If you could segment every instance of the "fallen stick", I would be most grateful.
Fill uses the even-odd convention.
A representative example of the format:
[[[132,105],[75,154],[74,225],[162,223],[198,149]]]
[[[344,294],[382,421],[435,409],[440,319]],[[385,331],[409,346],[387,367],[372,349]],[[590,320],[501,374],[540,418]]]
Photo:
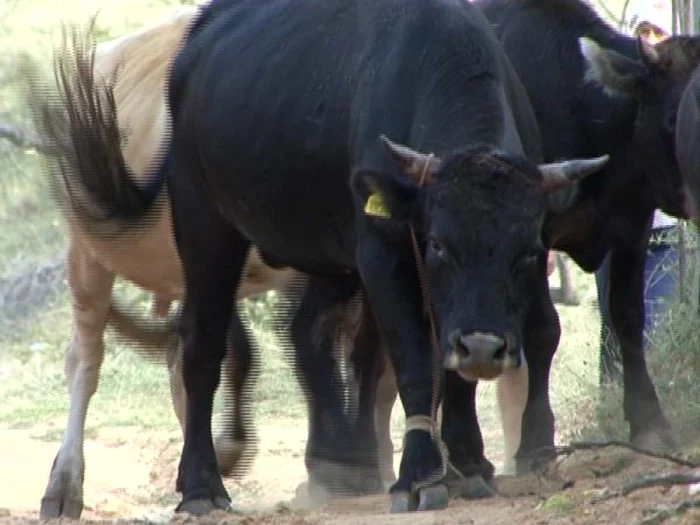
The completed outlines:
[[[700,483],[700,474],[693,474],[676,473],[667,475],[648,477],[642,477],[635,480],[624,485],[621,492],[624,497],[635,491],[647,488],[662,486],[687,485],[696,483]]]
[[[700,468],[700,463],[687,460],[683,458],[663,453],[659,453],[645,449],[624,441],[613,440],[604,442],[574,442],[565,446],[555,447],[555,453],[558,455],[570,455],[577,451],[588,450],[594,450],[612,447],[618,447],[627,449],[637,453],[658,459],[665,460],[683,466],[693,468]]]
[[[659,525],[668,519],[683,513],[692,508],[700,508],[700,500],[685,500],[670,508],[662,508],[649,517],[642,520],[638,525]]]

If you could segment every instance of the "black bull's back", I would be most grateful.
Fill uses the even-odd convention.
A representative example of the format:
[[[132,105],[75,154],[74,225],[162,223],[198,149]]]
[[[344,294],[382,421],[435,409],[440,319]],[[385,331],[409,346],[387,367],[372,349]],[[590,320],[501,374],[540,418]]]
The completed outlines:
[[[511,70],[504,89],[498,81],[508,66],[491,35],[486,33],[481,14],[459,2],[430,2],[424,8],[413,2],[381,2],[376,6],[361,2],[299,2],[288,0],[262,3],[239,2],[230,7],[214,4],[213,13],[195,26],[185,48],[174,63],[170,92],[174,123],[181,140],[197,145],[180,155],[188,168],[200,172],[212,202],[260,249],[302,269],[334,273],[354,266],[355,251],[354,214],[348,181],[353,170],[367,168],[397,171],[378,139],[382,133],[399,142],[413,141],[415,147],[428,147],[437,154],[478,140],[502,147],[505,141],[516,154],[522,149],[516,125],[534,159],[538,160],[539,134],[525,94]],[[503,97],[515,102],[519,110],[514,118]],[[442,36],[445,17],[454,19]]]
[[[700,219],[700,68],[696,68],[682,95],[678,110],[676,134],[676,153],[683,178],[689,189],[690,197],[689,207],[691,217],[696,220]]]

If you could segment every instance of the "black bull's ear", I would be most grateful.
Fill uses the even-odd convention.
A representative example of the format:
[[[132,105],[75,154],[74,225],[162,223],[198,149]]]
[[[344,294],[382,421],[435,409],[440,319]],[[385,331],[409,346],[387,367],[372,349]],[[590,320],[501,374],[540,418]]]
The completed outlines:
[[[638,35],[637,40],[641,61],[633,60],[614,51],[603,47],[593,39],[585,37],[578,38],[581,54],[586,64],[585,78],[598,84],[609,94],[615,93],[628,95],[639,98],[645,95],[648,88],[645,80],[651,70],[658,67],[659,57],[653,45]]]
[[[351,181],[352,191],[363,204],[365,215],[393,221],[408,220],[412,214],[418,201],[420,188],[408,178],[400,178],[396,176],[371,170],[360,170],[352,174]]]
[[[434,176],[441,164],[441,159],[431,154],[420,153],[406,146],[392,142],[387,136],[381,134],[380,141],[400,170],[403,176],[398,177],[391,174],[368,170],[361,170],[353,174],[351,182],[352,189],[355,194],[363,203],[365,215],[383,218],[388,222],[392,222],[409,219],[415,207],[420,191],[419,187],[429,186],[434,183]]]

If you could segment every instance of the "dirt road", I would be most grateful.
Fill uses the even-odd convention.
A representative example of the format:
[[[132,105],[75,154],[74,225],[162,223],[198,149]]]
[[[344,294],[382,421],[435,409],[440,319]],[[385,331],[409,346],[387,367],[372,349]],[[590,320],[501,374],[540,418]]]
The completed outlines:
[[[630,480],[649,473],[692,472],[665,461],[651,459],[618,449],[607,449],[596,453],[582,452],[562,461],[557,471],[559,477],[573,482],[573,487],[550,493],[545,482],[535,479],[519,484],[537,495],[500,497],[485,501],[453,501],[447,510],[407,515],[387,514],[388,498],[383,496],[337,501],[315,510],[294,509],[295,488],[304,480],[303,453],[305,430],[297,421],[276,421],[274,427],[260,429],[259,453],[249,473],[240,480],[226,480],[237,510],[245,512],[244,516],[219,513],[199,519],[173,514],[172,510],[178,500],[174,490],[174,480],[181,444],[178,432],[146,432],[143,428],[125,427],[101,429],[95,438],[86,440],[85,522],[134,524],[143,522],[242,525],[376,525],[380,524],[411,525],[515,524],[526,525],[566,524],[583,525],[661,523],[655,515],[664,505],[676,505],[683,501],[698,501],[700,494],[691,495],[687,486],[638,490],[625,497],[614,495]],[[38,522],[38,506],[58,442],[45,439],[47,428],[37,427],[30,429],[0,429],[0,525]],[[692,509],[665,520],[666,524],[700,524],[700,509]],[[512,490],[513,486],[503,482],[503,490]]]

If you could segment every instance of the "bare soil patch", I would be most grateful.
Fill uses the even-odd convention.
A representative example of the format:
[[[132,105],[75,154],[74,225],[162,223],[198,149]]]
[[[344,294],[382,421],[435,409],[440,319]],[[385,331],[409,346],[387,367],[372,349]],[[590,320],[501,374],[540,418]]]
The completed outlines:
[[[570,488],[551,492],[548,483],[534,477],[518,483],[518,489],[533,493],[527,496],[504,496],[484,501],[454,501],[443,511],[401,515],[388,515],[388,497],[380,496],[334,501],[319,509],[295,510],[295,488],[306,479],[303,458],[305,430],[296,420],[278,420],[259,426],[259,452],[249,472],[239,480],[227,479],[226,484],[241,515],[218,513],[202,518],[172,514],[178,499],[174,491],[174,482],[181,446],[179,432],[149,432],[137,427],[102,428],[95,438],[86,440],[85,510],[81,520],[87,523],[135,525],[144,521],[202,525],[372,525],[383,524],[410,525],[517,524],[528,525],[563,524],[586,525],[661,523],[654,515],[664,508],[676,506],[683,501],[691,502],[700,495],[691,495],[687,485],[639,490],[627,496],[611,496],[631,480],[643,475],[693,471],[664,461],[645,457],[618,448],[581,452],[562,460],[556,470],[556,476],[574,483]],[[35,427],[31,429],[0,429],[0,525],[38,524],[38,508],[58,442],[41,439],[45,429]],[[662,522],[668,524],[700,524],[700,507],[679,513]],[[501,484],[504,491],[512,489],[512,484]]]

